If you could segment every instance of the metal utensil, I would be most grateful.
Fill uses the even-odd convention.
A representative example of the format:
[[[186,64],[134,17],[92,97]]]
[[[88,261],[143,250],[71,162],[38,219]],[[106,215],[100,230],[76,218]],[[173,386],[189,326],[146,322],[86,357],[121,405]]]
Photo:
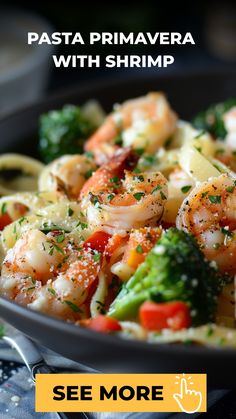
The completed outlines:
[[[23,335],[19,333],[14,331],[12,335],[11,334],[2,336],[4,337],[1,338],[17,351],[30,373],[32,379],[35,384],[36,374],[45,374],[56,373],[57,371],[52,367],[47,364],[44,359],[37,347],[30,339]],[[72,415],[61,412],[57,414],[59,418],[64,419],[69,419]],[[79,417],[83,419],[88,419],[87,413],[81,412],[77,414],[77,418]]]
[[[13,336],[3,336],[3,340],[5,341],[12,347],[16,350],[27,367],[30,373],[32,379],[35,384],[36,374],[41,373],[54,373],[55,371],[53,368],[48,366],[37,348],[32,341],[27,338],[23,335],[17,334]]]

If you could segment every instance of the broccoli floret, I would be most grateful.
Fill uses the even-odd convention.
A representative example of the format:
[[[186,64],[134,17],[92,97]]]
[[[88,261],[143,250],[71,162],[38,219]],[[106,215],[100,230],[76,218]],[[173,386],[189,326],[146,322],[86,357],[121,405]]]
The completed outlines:
[[[145,260],[139,267],[133,276],[123,287],[118,295],[111,305],[108,314],[113,317],[119,319],[136,319],[139,307],[144,301],[149,300],[157,302],[163,302],[179,300],[183,301],[189,305],[193,325],[198,325],[213,321],[217,303],[217,297],[225,283],[229,281],[229,278],[222,274],[215,268],[213,264],[206,260],[192,235],[186,233],[175,228],[171,228],[164,234],[147,256]]]
[[[79,107],[72,105],[66,105],[60,110],[54,110],[44,114],[40,118],[39,137],[40,135],[39,150],[43,160],[47,163],[65,154],[69,154],[82,153],[85,140],[92,134],[96,127],[87,119],[83,116]]]
[[[197,114],[194,118],[192,122],[195,128],[207,131],[217,138],[224,139],[227,133],[223,119],[223,115],[229,110],[236,105],[236,99],[230,99],[224,102],[215,105],[211,105],[208,109]]]

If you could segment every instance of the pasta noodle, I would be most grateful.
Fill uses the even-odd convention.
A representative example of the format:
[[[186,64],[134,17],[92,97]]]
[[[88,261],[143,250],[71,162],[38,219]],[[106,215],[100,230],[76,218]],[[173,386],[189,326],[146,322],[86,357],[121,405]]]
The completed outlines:
[[[98,280],[98,285],[96,290],[91,300],[90,307],[91,317],[95,317],[104,310],[105,305],[105,301],[107,293],[107,287],[105,274],[102,271],[99,275]]]
[[[201,150],[201,153],[205,156],[212,156],[215,154],[216,146],[214,142],[209,134],[205,132],[199,132],[198,130],[194,129],[192,125],[184,121],[179,121],[177,127],[176,133],[175,133],[171,142],[171,148],[175,147],[179,148],[190,143],[196,148]]]
[[[154,333],[149,335],[148,341],[154,343],[166,343],[183,342],[189,343],[194,342],[205,345],[210,346],[218,346],[224,344],[225,346],[236,347],[236,331],[228,328],[214,325],[206,325],[198,327],[187,329],[182,331],[171,333],[166,333],[159,335]]]
[[[43,171],[44,165],[40,162],[32,158],[23,155],[10,153],[0,156],[0,171],[11,170],[20,170],[24,174],[28,176],[22,176],[23,180],[17,182],[16,187],[17,185],[16,191],[23,190],[27,191],[30,190],[37,190],[37,182],[39,174]],[[0,184],[0,195],[8,195],[15,192],[15,191],[1,183]]]
[[[202,182],[212,177],[217,177],[222,173],[204,156],[190,143],[185,145],[181,150],[179,162],[181,167],[185,170],[187,174],[195,180],[195,181]]]

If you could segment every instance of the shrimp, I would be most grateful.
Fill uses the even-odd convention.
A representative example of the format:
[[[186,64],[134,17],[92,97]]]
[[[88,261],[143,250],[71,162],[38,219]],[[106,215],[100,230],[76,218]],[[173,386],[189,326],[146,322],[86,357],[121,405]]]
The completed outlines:
[[[101,254],[97,251],[85,245],[80,239],[76,239],[69,234],[65,234],[60,231],[51,232],[46,235],[39,230],[33,229],[24,233],[21,238],[17,241],[14,247],[8,251],[2,266],[0,282],[0,291],[1,295],[5,296],[21,304],[27,305],[29,308],[47,313],[63,319],[76,320],[85,317],[89,315],[87,300],[90,294],[92,287],[96,280],[101,266]]]
[[[234,180],[226,174],[223,174],[218,177],[211,179],[194,188],[190,194],[186,197],[181,206],[177,218],[176,223],[177,227],[193,234],[196,238],[203,252],[208,259],[215,262],[221,271],[232,275],[236,274],[236,185]]]
[[[81,190],[81,208],[85,212],[90,225],[96,227],[101,226],[112,231],[116,229],[121,230],[129,230],[133,228],[139,228],[148,225],[155,225],[161,218],[167,198],[167,180],[161,173],[153,172],[135,173],[135,171],[127,170],[126,168],[132,169],[133,164],[132,157],[132,151],[129,149],[120,149],[113,157],[110,161],[99,168],[87,182]]]
[[[131,146],[134,148],[143,148],[147,152],[152,153],[162,146],[167,139],[173,134],[176,126],[177,116],[171,109],[163,93],[155,93],[150,93],[145,96],[127,101],[122,104],[116,106],[114,112],[107,117],[99,129],[90,137],[85,146],[86,151],[93,151],[96,161],[99,165],[103,164],[109,158],[113,155],[121,142],[125,146]]]
[[[77,199],[79,195],[81,189],[86,181],[92,174],[96,169],[96,164],[92,160],[92,159],[85,155],[65,155],[52,162],[43,172],[40,178],[39,185],[39,190],[56,191],[63,191],[71,199]]]

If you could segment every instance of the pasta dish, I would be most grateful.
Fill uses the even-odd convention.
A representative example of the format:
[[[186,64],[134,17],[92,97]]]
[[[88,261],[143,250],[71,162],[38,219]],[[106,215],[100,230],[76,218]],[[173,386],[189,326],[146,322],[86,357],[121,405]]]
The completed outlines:
[[[61,110],[48,112],[40,117],[39,146],[41,161],[28,156],[12,153],[0,155],[0,197],[1,262],[0,295],[27,307],[102,333],[112,333],[127,338],[134,338],[154,343],[179,342],[221,346],[236,346],[234,280],[236,272],[236,101],[232,99],[201,112],[191,122],[181,121],[163,94],[154,92],[113,106],[113,111],[107,116],[96,101],[90,101],[81,107],[66,105]]]

